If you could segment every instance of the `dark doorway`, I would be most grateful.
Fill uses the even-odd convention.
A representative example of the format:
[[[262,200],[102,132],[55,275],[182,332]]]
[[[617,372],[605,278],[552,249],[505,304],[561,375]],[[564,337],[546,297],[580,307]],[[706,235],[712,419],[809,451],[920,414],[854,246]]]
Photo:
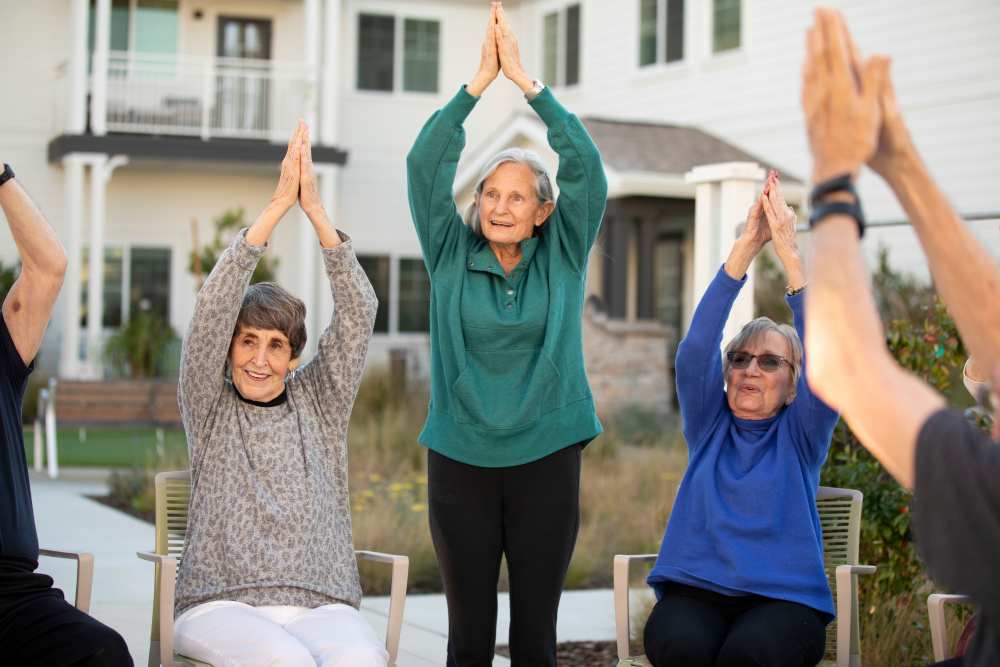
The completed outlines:
[[[269,107],[271,80],[271,20],[221,16],[218,19],[217,42],[218,69],[216,88],[215,128],[223,135],[230,133],[236,134],[259,133],[263,136],[269,132]]]

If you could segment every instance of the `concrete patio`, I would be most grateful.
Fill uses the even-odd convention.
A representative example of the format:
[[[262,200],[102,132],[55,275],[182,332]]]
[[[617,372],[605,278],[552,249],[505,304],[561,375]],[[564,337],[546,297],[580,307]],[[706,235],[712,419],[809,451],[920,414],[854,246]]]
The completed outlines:
[[[91,552],[95,559],[94,591],[91,612],[95,617],[119,631],[124,637],[138,666],[147,664],[153,585],[153,565],[137,559],[135,552],[152,548],[155,531],[151,525],[103,505],[85,496],[106,494],[107,471],[63,469],[57,481],[32,472],[32,490],[40,543],[43,547]],[[447,611],[443,595],[412,595],[407,597],[398,663],[400,667],[442,665],[445,661],[447,638]],[[611,590],[565,592],[560,607],[558,630],[560,641],[607,640],[615,638]],[[43,557],[40,568],[54,577],[58,586],[71,595],[75,579],[72,563]],[[384,634],[389,599],[382,597],[371,597],[364,600],[362,610],[377,632]],[[502,644],[508,634],[509,604],[506,594],[500,594],[497,637]],[[497,656],[494,665],[510,665],[510,660]]]

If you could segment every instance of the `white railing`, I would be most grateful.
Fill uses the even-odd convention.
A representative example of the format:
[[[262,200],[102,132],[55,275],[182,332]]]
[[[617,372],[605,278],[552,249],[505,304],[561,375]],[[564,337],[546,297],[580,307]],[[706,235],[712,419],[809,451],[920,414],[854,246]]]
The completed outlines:
[[[40,388],[39,393],[36,417],[33,430],[34,452],[33,462],[35,471],[43,471],[43,455],[47,462],[48,476],[53,479],[58,477],[58,458],[57,433],[55,411],[55,397],[57,381],[55,378],[50,378],[47,388]]]
[[[280,140],[290,134],[298,118],[315,115],[317,103],[316,71],[305,64],[262,60],[134,53],[112,51],[108,59],[106,124],[108,131],[148,134],[189,135],[206,139],[218,137]]]

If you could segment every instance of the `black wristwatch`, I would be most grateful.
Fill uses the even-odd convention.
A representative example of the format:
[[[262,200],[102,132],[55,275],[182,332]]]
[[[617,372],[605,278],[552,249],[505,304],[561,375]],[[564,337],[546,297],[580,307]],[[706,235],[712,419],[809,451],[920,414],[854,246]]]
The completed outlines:
[[[4,169],[2,173],[0,173],[0,186],[2,186],[8,181],[14,178],[15,174],[10,165],[6,163],[3,163]]]
[[[837,214],[847,215],[853,218],[858,226],[859,238],[864,236],[866,223],[861,206],[860,198],[853,184],[853,180],[848,173],[816,184],[810,195],[810,214],[809,223],[811,228],[830,215]],[[828,195],[842,192],[853,196],[854,202],[836,201],[821,201]]]

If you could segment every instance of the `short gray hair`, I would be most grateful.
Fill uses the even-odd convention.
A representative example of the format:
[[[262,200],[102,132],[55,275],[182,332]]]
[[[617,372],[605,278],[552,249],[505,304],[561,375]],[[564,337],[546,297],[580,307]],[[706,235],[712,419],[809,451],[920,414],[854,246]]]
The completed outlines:
[[[245,292],[234,330],[234,337],[244,328],[250,328],[279,331],[287,337],[291,348],[291,358],[298,358],[304,348],[307,338],[305,321],[306,309],[305,303],[274,282],[262,282],[249,285]]]
[[[546,168],[537,154],[529,150],[518,148],[509,148],[498,153],[484,166],[478,177],[474,193],[474,200],[467,209],[463,218],[465,224],[478,236],[482,236],[479,215],[479,202],[485,182],[502,164],[509,163],[522,164],[530,168],[535,177],[535,188],[539,203],[544,204],[554,201],[554,192],[550,177]]]
[[[723,364],[724,376],[728,382],[731,366],[728,357],[729,352],[743,350],[756,342],[769,332],[773,331],[778,333],[784,337],[788,343],[792,373],[789,398],[794,399],[796,394],[797,386],[802,370],[803,349],[801,341],[796,330],[788,324],[779,324],[767,317],[762,316],[755,319],[745,325],[740,331],[726,346],[723,358]]]

